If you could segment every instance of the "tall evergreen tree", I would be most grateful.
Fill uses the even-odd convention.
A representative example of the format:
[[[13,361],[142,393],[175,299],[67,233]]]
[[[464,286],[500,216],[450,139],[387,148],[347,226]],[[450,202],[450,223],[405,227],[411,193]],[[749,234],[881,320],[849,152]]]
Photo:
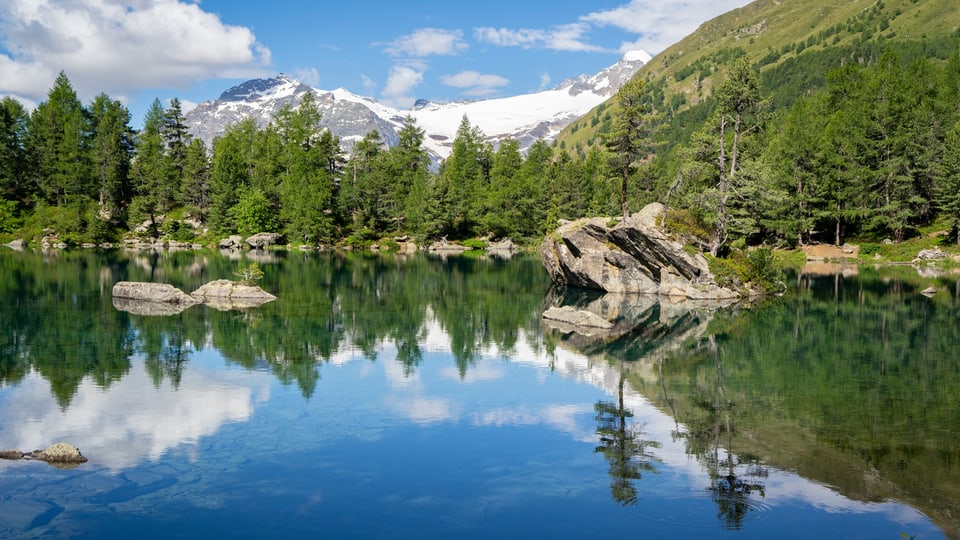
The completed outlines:
[[[210,164],[206,145],[202,139],[196,138],[190,141],[186,151],[180,197],[190,213],[204,222],[210,205]]]
[[[623,218],[629,217],[628,196],[629,180],[639,161],[649,154],[651,143],[650,135],[651,127],[650,108],[643,98],[646,83],[643,79],[635,78],[622,85],[616,94],[618,113],[614,118],[612,129],[603,135],[603,143],[612,154],[611,167],[620,177],[620,205]]]
[[[32,114],[29,144],[32,158],[36,161],[36,181],[44,198],[51,204],[61,205],[86,193],[89,182],[88,146],[90,129],[85,111],[65,73],[60,72],[47,96],[47,100],[39,104]]]
[[[29,115],[20,102],[11,97],[0,98],[0,200],[26,202],[29,191],[28,176],[30,172],[30,163],[28,159],[26,145],[29,132]]]
[[[164,110],[162,133],[165,145],[165,152],[168,162],[168,172],[172,176],[171,183],[176,189],[174,193],[178,195],[183,181],[187,150],[191,137],[187,128],[179,99],[173,97],[168,108]]]
[[[134,220],[149,219],[156,235],[156,218],[171,208],[175,199],[174,195],[176,188],[173,183],[165,155],[165,145],[163,136],[164,110],[159,99],[155,99],[146,113],[142,130],[138,134],[136,142],[136,156],[132,165],[133,182],[136,195],[131,205]]]
[[[759,86],[757,76],[753,68],[746,59],[740,58],[731,67],[726,79],[717,92],[718,108],[714,126],[717,137],[716,156],[718,182],[717,187],[716,225],[710,248],[711,255],[716,256],[727,240],[729,221],[729,201],[741,179],[741,163],[742,137],[757,128],[759,123],[755,116],[758,111],[760,100]]]
[[[105,94],[100,94],[91,102],[90,111],[94,128],[93,153],[93,172],[96,184],[100,214],[106,217],[112,217],[122,210],[131,197],[129,182],[129,174],[133,148],[133,132],[129,125],[131,113],[118,101],[112,100]]]

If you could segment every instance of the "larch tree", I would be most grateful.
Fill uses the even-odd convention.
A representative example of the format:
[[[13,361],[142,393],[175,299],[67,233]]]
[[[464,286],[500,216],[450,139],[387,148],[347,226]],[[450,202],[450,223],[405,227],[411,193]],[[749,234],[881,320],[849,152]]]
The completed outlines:
[[[624,219],[629,218],[628,197],[630,176],[641,160],[649,154],[651,144],[650,129],[651,125],[650,118],[651,108],[642,100],[646,85],[645,81],[639,78],[634,78],[621,86],[616,95],[618,111],[614,116],[611,130],[603,135],[603,143],[612,154],[611,169],[618,174],[620,181],[620,208]]]
[[[717,152],[715,156],[718,174],[717,193],[716,222],[715,230],[710,245],[710,254],[716,256],[726,241],[729,227],[729,202],[740,179],[742,137],[760,126],[756,116],[760,103],[760,94],[757,73],[746,59],[741,58],[734,62],[724,82],[717,92],[718,108],[714,127],[717,138]]]

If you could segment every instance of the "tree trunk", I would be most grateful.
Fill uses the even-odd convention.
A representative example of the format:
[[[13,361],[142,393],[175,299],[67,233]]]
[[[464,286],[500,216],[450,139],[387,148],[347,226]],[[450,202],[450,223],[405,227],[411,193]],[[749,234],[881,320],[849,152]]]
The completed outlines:
[[[629,212],[627,198],[628,189],[629,169],[629,165],[623,169],[623,176],[621,186],[621,203],[623,219],[626,220],[629,216]]]

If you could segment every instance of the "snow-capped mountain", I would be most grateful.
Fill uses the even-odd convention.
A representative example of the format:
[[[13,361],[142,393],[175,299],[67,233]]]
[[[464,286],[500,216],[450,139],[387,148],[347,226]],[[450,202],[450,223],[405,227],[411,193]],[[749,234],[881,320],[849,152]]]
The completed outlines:
[[[558,86],[550,90],[504,98],[444,103],[436,103],[420,100],[409,110],[396,109],[382,104],[373,99],[356,95],[342,88],[332,91],[316,89],[283,74],[271,79],[257,79],[245,82],[226,91],[215,101],[204,102],[186,114],[186,122],[192,134],[209,144],[231,124],[252,116],[260,128],[268,125],[274,114],[285,104],[297,104],[304,93],[314,91],[322,116],[321,124],[340,137],[346,150],[375,128],[387,144],[394,144],[405,117],[411,116],[425,132],[424,146],[436,161],[449,156],[457,130],[464,115],[493,143],[508,138],[516,138],[524,150],[538,139],[551,140],[565,127],[611,96],[651,58],[645,51],[633,51],[624,55],[618,63],[598,73],[565,80]]]

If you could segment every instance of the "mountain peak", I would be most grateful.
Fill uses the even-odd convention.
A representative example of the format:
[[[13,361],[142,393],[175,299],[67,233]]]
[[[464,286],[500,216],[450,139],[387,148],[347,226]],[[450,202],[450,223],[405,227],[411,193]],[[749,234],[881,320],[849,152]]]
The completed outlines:
[[[627,63],[640,62],[644,64],[648,63],[652,59],[652,55],[642,49],[638,49],[625,52],[620,61],[622,63]]]
[[[248,101],[257,99],[282,87],[289,86],[296,88],[304,84],[299,81],[282,73],[276,77],[263,79],[253,79],[230,88],[222,93],[218,99],[220,101]]]

